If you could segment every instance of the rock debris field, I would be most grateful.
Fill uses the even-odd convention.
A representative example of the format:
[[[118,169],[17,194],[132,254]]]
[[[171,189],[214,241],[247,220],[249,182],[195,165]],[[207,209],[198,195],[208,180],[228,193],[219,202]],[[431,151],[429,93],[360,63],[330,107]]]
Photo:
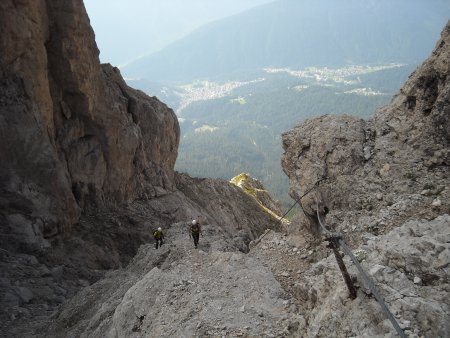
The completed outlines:
[[[205,225],[199,247],[195,250],[186,230],[186,223],[176,223],[166,232],[167,242],[157,251],[151,243],[141,246],[138,253],[126,269],[111,272],[102,280],[86,288],[64,305],[46,330],[47,336],[84,337],[327,337],[331,331],[339,337],[395,337],[396,333],[390,322],[384,317],[378,304],[357,275],[357,270],[345,256],[344,260],[359,290],[356,300],[349,300],[347,289],[330,249],[323,245],[310,247],[301,235],[288,235],[269,230],[253,243],[248,254],[240,252],[233,246],[233,240],[227,239],[219,228],[213,225]],[[410,221],[383,236],[366,236],[365,242],[355,253],[368,273],[373,277],[388,305],[401,326],[410,337],[446,337],[449,329],[448,273],[450,252],[450,216],[446,215],[431,221]],[[421,254],[426,246],[426,254]]]

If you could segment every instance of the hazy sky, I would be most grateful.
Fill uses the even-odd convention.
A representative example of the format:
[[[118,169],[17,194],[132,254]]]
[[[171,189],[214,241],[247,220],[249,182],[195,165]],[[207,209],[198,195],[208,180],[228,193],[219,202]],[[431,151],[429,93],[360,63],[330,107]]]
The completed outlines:
[[[100,50],[100,58],[102,62],[109,62],[116,66],[121,66],[139,57],[156,51],[193,30],[206,23],[238,13],[255,6],[274,1],[275,0],[84,0],[86,8],[96,35],[97,44]]]

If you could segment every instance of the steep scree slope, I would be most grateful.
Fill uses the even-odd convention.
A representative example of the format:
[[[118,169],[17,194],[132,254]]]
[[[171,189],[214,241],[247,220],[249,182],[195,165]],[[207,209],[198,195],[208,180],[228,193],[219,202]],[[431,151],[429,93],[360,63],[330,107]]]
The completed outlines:
[[[266,264],[260,260],[237,251],[220,228],[213,224],[206,224],[203,228],[204,236],[200,238],[199,248],[195,250],[187,234],[186,223],[175,223],[167,232],[167,241],[161,249],[155,250],[152,245],[142,246],[136,256],[126,269],[111,273],[103,280],[85,289],[65,305],[52,322],[51,326],[40,332],[45,336],[78,337],[82,336],[97,337],[144,337],[241,336],[279,336],[289,333],[289,328],[302,318],[290,308],[291,298],[281,287]]]

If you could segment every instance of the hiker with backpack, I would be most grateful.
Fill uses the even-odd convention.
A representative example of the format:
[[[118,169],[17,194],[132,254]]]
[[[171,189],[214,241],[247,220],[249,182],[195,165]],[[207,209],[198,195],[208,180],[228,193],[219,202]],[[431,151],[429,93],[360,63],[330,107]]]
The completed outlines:
[[[199,220],[200,219],[193,219],[189,227],[189,237],[193,239],[195,248],[197,248],[199,240],[200,235],[202,235],[201,226]]]
[[[158,245],[160,248],[164,243],[164,235],[162,231],[161,227],[157,227],[159,228],[157,230],[153,232],[153,236],[156,241],[155,248],[156,249],[158,249]]]

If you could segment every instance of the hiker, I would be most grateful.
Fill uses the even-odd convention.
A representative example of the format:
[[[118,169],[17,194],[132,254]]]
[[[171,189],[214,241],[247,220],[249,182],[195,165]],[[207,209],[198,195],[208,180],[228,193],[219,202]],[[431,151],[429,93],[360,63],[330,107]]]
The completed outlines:
[[[199,240],[200,235],[202,235],[201,226],[199,220],[197,220],[193,219],[189,227],[189,235],[194,241],[195,248],[197,248]]]
[[[158,245],[160,247],[164,244],[163,239],[164,241],[164,235],[162,231],[161,227],[157,227],[159,228],[157,230],[153,232],[154,239],[156,240],[155,247],[155,249],[158,249]]]

